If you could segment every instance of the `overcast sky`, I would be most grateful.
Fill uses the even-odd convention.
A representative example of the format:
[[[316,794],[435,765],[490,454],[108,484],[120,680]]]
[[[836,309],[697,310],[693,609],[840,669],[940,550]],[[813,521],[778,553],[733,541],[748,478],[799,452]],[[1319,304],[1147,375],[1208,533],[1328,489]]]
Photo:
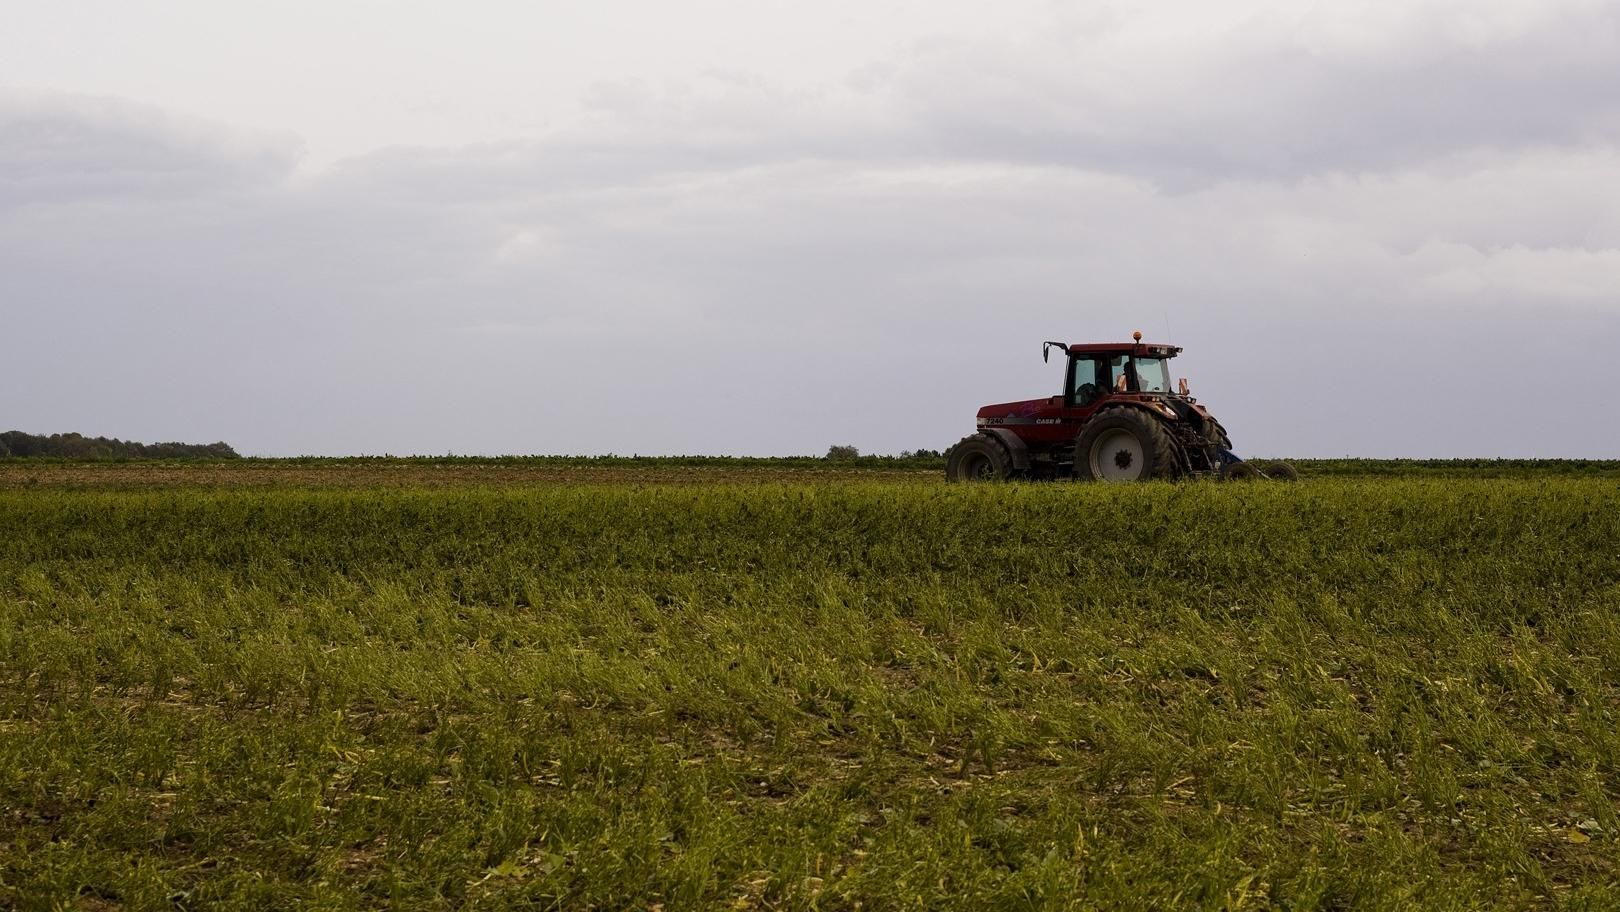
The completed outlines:
[[[0,384],[0,428],[231,443],[247,454],[468,453],[815,454],[838,442],[876,453],[947,446],[969,431],[978,405],[1058,392],[1062,368],[1039,360],[1041,340],[1167,339],[1188,349],[1177,364],[1247,456],[1620,456],[1620,408],[1620,2],[1449,0],[1335,3],[596,0],[532,2],[0,1],[0,328],[7,368]]]

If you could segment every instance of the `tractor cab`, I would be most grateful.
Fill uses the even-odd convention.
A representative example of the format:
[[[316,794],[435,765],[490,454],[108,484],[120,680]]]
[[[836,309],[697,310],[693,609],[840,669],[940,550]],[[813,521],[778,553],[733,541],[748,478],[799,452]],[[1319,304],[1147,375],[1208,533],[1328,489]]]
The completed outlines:
[[[1186,379],[1173,386],[1168,362],[1181,351],[1180,347],[1137,343],[1126,344],[1086,344],[1065,346],[1068,356],[1064,393],[1065,405],[1071,408],[1087,408],[1110,395],[1121,394],[1174,395],[1187,396]],[[1051,346],[1063,344],[1048,342],[1042,356],[1048,356]]]

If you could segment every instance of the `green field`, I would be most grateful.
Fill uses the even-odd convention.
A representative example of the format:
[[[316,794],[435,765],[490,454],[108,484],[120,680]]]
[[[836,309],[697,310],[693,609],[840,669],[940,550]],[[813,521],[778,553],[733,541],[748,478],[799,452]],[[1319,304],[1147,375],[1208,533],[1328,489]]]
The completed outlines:
[[[943,485],[932,471],[725,466],[666,472],[610,466],[579,476],[338,465],[234,476],[11,464],[0,478],[0,908],[578,908],[689,909],[1356,908],[1620,908],[1620,490],[1610,465],[1512,468],[1475,478],[1462,466],[1383,473],[1325,462],[1302,484]]]

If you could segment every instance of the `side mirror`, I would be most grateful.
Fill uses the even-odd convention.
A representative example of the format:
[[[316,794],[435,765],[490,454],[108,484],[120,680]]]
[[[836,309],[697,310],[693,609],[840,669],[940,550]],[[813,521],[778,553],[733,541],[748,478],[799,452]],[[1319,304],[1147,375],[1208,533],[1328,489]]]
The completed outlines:
[[[1188,380],[1184,377],[1178,379],[1178,390],[1180,395],[1185,396],[1190,395],[1190,388],[1188,382]]]

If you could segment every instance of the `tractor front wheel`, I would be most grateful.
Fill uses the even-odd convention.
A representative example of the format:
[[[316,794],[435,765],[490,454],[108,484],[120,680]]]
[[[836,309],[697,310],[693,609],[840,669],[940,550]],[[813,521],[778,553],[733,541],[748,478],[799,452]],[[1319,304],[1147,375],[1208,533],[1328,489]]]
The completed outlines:
[[[1074,474],[1082,479],[1112,482],[1127,482],[1169,477],[1176,471],[1174,444],[1158,420],[1140,409],[1121,407],[1105,409],[1089,421],[1076,439],[1074,459]]]
[[[975,434],[963,439],[948,452],[946,474],[949,482],[1004,481],[1012,475],[1012,462],[1004,447],[997,441],[985,434]]]

